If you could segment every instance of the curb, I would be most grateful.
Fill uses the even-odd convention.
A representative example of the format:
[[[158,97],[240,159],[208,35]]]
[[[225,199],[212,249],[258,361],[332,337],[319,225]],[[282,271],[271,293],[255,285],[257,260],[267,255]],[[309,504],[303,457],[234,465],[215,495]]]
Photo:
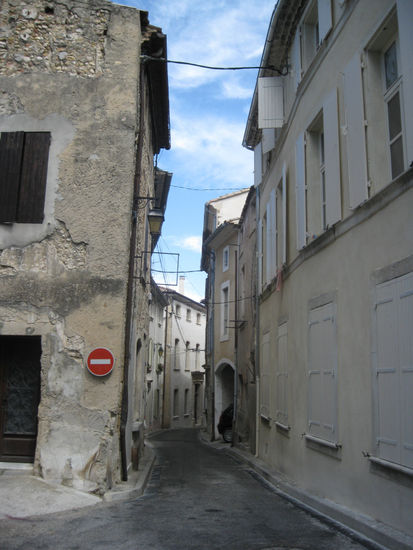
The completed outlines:
[[[150,479],[152,471],[156,458],[155,454],[150,443],[146,441],[145,444],[145,451],[138,470],[130,472],[128,481],[117,484],[115,487],[105,493],[102,499],[103,501],[108,503],[137,498],[143,494]]]

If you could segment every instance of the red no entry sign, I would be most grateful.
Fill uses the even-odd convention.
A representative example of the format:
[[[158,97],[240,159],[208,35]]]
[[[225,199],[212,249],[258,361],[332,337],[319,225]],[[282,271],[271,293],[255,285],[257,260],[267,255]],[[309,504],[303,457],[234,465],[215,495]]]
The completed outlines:
[[[103,347],[94,349],[89,355],[87,361],[87,367],[90,373],[95,376],[104,376],[108,374],[112,371],[114,364],[114,357],[112,353],[109,349]]]

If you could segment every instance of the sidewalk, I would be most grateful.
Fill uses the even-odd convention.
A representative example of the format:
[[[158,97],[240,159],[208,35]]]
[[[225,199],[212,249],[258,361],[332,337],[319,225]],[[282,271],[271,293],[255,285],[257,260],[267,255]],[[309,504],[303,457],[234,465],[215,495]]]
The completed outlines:
[[[340,531],[365,544],[367,548],[378,550],[413,550],[413,538],[399,531],[393,529],[369,517],[358,514],[347,508],[340,506],[331,500],[317,497],[296,486],[278,472],[272,470],[261,460],[254,455],[238,447],[232,446],[221,439],[210,442],[207,432],[199,431],[200,439],[203,443],[229,454],[258,474],[280,496],[298,507],[307,511],[312,515],[333,526]]]
[[[0,519],[19,519],[31,516],[35,516],[81,508],[88,506],[94,506],[104,503],[136,498],[142,494],[150,477],[155,459],[155,455],[149,443],[145,445],[145,452],[138,470],[130,472],[128,481],[119,483],[106,493],[103,498],[61,485],[54,485],[34,475],[32,465],[5,463],[0,464]]]

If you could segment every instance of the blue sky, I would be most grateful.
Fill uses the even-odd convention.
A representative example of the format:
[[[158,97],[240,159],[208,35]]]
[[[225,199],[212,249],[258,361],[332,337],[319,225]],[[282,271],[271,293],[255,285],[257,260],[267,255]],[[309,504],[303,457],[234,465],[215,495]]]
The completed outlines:
[[[200,258],[204,204],[213,198],[241,188],[249,187],[253,182],[253,153],[242,147],[242,141],[257,74],[257,70],[229,71],[214,71],[182,65],[168,64],[171,130],[171,151],[161,151],[158,160],[159,168],[173,173],[165,220],[158,246],[159,251],[179,254],[179,268],[183,271],[194,271],[200,269]],[[259,66],[270,18],[275,4],[274,0],[212,0],[208,2],[197,0],[117,0],[116,3],[135,7],[149,12],[150,24],[161,27],[167,35],[168,59],[214,66]],[[205,274],[185,273],[185,294],[197,300],[203,299]],[[176,256],[164,255],[160,266],[159,257],[155,256],[153,268],[174,271]],[[165,281],[164,276],[154,273],[156,281],[162,285]],[[167,275],[169,283],[176,279],[174,275]],[[202,191],[198,189],[212,189],[212,191]]]

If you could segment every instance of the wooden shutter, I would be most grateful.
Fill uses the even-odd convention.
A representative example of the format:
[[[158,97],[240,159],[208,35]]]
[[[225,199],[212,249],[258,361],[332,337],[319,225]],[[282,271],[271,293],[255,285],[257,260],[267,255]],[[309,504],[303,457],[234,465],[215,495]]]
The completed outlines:
[[[20,175],[22,167],[22,162],[24,139],[24,132],[2,132],[0,136],[0,222],[7,222],[11,223],[16,221],[20,179]]]
[[[337,95],[336,88],[326,99],[323,106],[324,138],[324,145],[325,149],[324,154],[325,161],[326,195],[326,222],[328,226],[332,226],[341,219],[341,200],[340,167],[339,141],[338,124]]]
[[[413,104],[412,100],[413,96],[413,65],[412,61],[413,43],[412,23],[413,19],[413,4],[412,0],[397,0],[397,7],[400,47],[400,72],[402,75],[403,100],[406,142],[407,161],[404,168],[409,167],[413,159]]]
[[[25,134],[25,138],[20,186],[20,191],[17,218],[17,222],[22,223],[42,223],[44,218],[44,205],[47,177],[47,173],[50,139],[50,133],[46,132],[30,132]]]
[[[266,206],[266,241],[265,246],[263,252],[265,255],[265,281],[267,285],[271,282],[272,268],[272,264],[273,260],[272,255],[273,250],[272,241],[272,237],[273,233],[272,228],[273,219],[272,218],[272,214],[271,201],[269,201]]]
[[[282,263],[286,265],[287,259],[287,182],[286,165],[284,162],[282,170],[282,240],[283,238],[282,245]]]
[[[332,19],[331,0],[318,0],[318,14],[319,36],[319,41],[321,44],[326,37],[332,28]]]
[[[262,147],[261,143],[257,144],[254,150],[254,186],[259,186],[262,180]]]
[[[397,308],[396,285],[391,282],[377,286],[376,298],[377,361],[376,368],[377,414],[377,441],[379,457],[383,459],[398,463],[400,462],[400,428],[399,424],[400,416],[399,385],[398,359]]]
[[[277,359],[276,378],[277,382],[276,397],[276,420],[285,426],[288,426],[288,405],[287,392],[288,370],[287,341],[287,322],[278,327],[277,348]]]
[[[296,141],[296,216],[297,238],[297,249],[300,250],[306,246],[306,201],[305,188],[306,184],[305,179],[305,159],[304,136],[302,132]]]
[[[275,277],[276,273],[277,265],[277,205],[276,190],[277,189],[273,188],[270,194],[270,204],[271,226],[271,279]]]
[[[354,209],[368,198],[367,185],[367,174],[366,151],[363,94],[360,55],[356,54],[349,63],[344,71],[344,97],[346,117],[346,135],[349,188],[350,208]]]
[[[309,315],[309,368],[308,373],[309,395],[308,426],[309,434],[333,443],[337,443],[337,410],[336,379],[337,355],[336,334],[333,302],[312,310]]]
[[[275,129],[273,128],[264,128],[262,131],[262,153],[264,154],[272,150],[275,146]]]
[[[270,360],[271,362],[270,345],[271,341],[270,336],[270,332],[268,332],[262,336],[261,355],[261,362],[260,371],[261,375],[260,392],[260,414],[269,420],[270,416],[270,396],[271,394],[270,389],[271,385],[270,372]]]
[[[263,265],[262,256],[262,221],[261,218],[258,222],[257,233],[257,258],[258,266],[257,270],[258,282],[258,289],[259,295],[262,291],[263,276],[262,269]]]
[[[258,128],[273,128],[282,127],[284,120],[283,93],[283,77],[260,77],[258,80]]]

